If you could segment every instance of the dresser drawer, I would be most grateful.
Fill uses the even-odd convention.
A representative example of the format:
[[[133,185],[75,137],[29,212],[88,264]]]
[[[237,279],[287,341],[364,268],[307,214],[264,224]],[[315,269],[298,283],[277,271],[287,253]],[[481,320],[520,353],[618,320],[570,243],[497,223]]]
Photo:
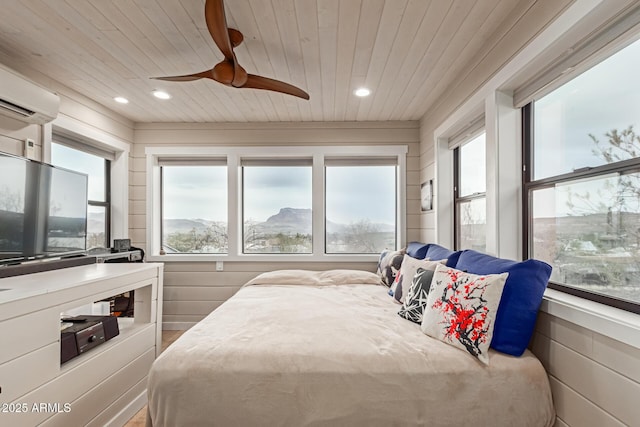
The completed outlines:
[[[153,357],[155,337],[155,330],[154,325],[144,326],[124,337],[117,337],[74,359],[64,365],[59,374],[52,380],[47,382],[43,381],[40,387],[30,387],[34,390],[19,399],[19,403],[24,403],[28,408],[32,408],[34,404],[47,403],[57,404],[64,412],[64,404],[71,404],[72,419],[76,413],[80,416],[87,411],[92,411],[98,408],[86,407],[81,403],[87,399],[82,396],[105,393],[101,388],[103,383],[109,384],[108,379],[122,369],[130,365],[134,368],[129,374],[137,380],[147,375],[152,361],[149,359],[140,365],[133,363],[138,358],[146,353]],[[32,426],[39,425],[59,411],[52,412],[32,411],[25,413],[16,413],[0,414],[0,422],[2,426]],[[55,361],[59,366],[59,354],[56,354]],[[64,415],[59,419],[68,420]],[[113,388],[109,387],[106,389],[112,392]],[[71,423],[66,425],[84,425]],[[114,400],[118,396],[111,396]]]
[[[2,345],[0,345],[0,364],[5,363],[15,358],[60,340],[60,312],[53,309],[47,309],[17,317],[0,322],[0,337],[2,337]]]
[[[56,342],[0,365],[0,385],[1,389],[0,402],[10,402],[19,401],[19,398],[42,384],[51,380],[59,374],[60,368],[60,351],[58,342]]]

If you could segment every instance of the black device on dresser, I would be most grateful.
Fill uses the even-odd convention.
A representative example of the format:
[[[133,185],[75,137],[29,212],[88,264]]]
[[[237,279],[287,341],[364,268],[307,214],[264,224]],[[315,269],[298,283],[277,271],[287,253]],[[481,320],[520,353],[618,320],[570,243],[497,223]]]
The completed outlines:
[[[61,319],[61,321],[70,323],[72,324],[61,330],[61,363],[64,363],[73,358],[111,339],[119,334],[119,330],[117,318],[113,316],[82,315]]]

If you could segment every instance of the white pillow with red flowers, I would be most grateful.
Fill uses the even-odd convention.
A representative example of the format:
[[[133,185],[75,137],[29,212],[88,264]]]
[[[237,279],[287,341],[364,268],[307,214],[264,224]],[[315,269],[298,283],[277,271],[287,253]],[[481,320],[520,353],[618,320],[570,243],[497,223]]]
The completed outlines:
[[[488,351],[491,342],[496,315],[508,273],[485,275],[477,275],[468,273],[442,265],[438,265],[434,273],[422,319],[421,329],[425,334],[467,351],[485,364],[489,363]]]

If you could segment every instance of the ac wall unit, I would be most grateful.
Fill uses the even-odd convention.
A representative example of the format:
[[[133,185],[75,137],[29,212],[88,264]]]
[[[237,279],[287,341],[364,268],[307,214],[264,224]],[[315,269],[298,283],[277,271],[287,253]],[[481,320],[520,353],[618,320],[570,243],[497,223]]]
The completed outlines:
[[[55,119],[58,113],[60,101],[59,96],[30,81],[13,71],[4,67],[0,66],[0,114],[33,124],[43,124],[51,121]]]

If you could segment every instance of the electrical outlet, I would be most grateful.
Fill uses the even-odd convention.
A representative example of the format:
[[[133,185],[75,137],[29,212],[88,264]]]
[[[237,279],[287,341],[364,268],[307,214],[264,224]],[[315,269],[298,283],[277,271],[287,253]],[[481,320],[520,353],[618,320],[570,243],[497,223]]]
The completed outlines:
[[[217,261],[216,264],[216,271],[223,271],[223,261]]]

